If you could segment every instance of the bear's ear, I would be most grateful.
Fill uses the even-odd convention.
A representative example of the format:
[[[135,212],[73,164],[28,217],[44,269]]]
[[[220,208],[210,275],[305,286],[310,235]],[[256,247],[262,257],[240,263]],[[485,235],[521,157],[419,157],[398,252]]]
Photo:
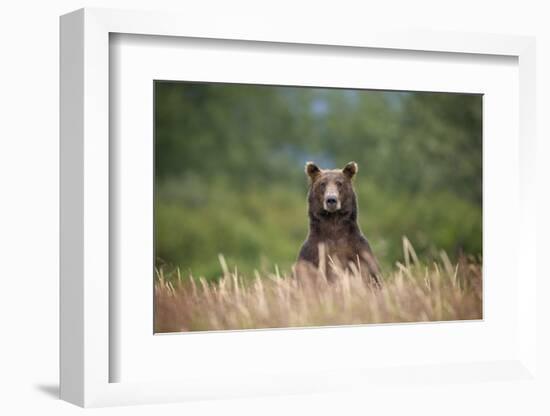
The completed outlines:
[[[316,179],[321,172],[319,168],[315,163],[311,162],[307,162],[305,166],[305,172],[308,176],[312,182]]]
[[[343,172],[348,178],[352,179],[356,174],[358,170],[358,166],[356,162],[350,162],[344,167]]]

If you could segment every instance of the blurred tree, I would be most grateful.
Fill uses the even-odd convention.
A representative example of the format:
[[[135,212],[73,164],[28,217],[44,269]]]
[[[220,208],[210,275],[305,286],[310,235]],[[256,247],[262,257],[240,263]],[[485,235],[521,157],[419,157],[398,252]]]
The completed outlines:
[[[452,255],[460,251],[481,255],[482,151],[482,99],[480,95],[439,93],[376,91],[176,82],[155,82],[155,205],[156,254],[159,261],[178,266],[196,275],[217,276],[220,270],[216,254],[223,252],[232,263],[250,274],[254,268],[272,267],[273,263],[289,268],[307,231],[306,202],[307,183],[303,171],[305,161],[314,160],[325,168],[340,167],[350,160],[358,162],[360,169],[356,184],[360,205],[360,221],[382,263],[388,265],[401,257],[401,236],[407,234],[421,255],[432,255],[442,248]]]

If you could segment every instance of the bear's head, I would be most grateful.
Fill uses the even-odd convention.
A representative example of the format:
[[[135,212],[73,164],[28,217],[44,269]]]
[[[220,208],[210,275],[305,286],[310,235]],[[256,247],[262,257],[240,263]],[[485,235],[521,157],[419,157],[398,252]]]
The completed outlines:
[[[354,162],[350,162],[342,169],[325,170],[319,168],[314,162],[308,162],[305,167],[305,171],[310,181],[310,185],[308,197],[310,215],[312,213],[314,216],[341,215],[355,214],[357,208],[355,192],[354,191],[352,181],[358,170],[358,165]]]

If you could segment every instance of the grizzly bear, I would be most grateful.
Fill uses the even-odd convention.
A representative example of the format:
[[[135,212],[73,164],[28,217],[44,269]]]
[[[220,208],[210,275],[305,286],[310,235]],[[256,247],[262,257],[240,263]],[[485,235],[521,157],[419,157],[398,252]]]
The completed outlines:
[[[381,282],[379,266],[368,241],[362,233],[357,221],[358,213],[357,200],[352,181],[359,169],[355,162],[348,163],[343,169],[323,170],[312,162],[308,162],[305,167],[305,171],[309,179],[308,204],[309,226],[309,233],[299,252],[297,266],[298,275],[303,274],[311,274],[312,270],[318,271],[324,267],[326,279],[332,282],[337,278],[336,265],[343,269],[359,271],[366,281],[380,287]]]

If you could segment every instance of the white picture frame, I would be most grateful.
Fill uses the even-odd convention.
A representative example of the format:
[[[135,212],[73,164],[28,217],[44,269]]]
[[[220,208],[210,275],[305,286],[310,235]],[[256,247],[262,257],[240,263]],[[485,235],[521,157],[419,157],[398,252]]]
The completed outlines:
[[[100,9],[83,9],[61,17],[61,331],[60,347],[61,373],[61,398],[81,406],[98,406],[190,400],[200,398],[235,397],[276,394],[288,394],[369,388],[376,384],[419,381],[424,382],[461,380],[474,383],[489,379],[513,381],[536,380],[536,306],[535,300],[536,274],[534,257],[536,223],[534,191],[535,93],[535,43],[533,38],[503,35],[362,30],[336,34],[323,30],[303,32],[298,29],[243,20],[239,25],[216,18],[200,19],[171,14]],[[176,381],[112,382],[111,365],[120,358],[110,347],[110,312],[115,308],[109,277],[114,263],[109,251],[112,220],[110,213],[110,172],[113,168],[109,145],[109,102],[110,86],[109,63],[109,36],[114,33],[257,42],[276,42],[282,44],[323,45],[335,48],[369,48],[458,54],[503,55],[517,58],[519,71],[519,167],[517,263],[522,271],[522,280],[517,292],[517,349],[497,361],[428,364],[418,361],[411,379],[410,368],[384,367],[367,371],[334,368],[330,370],[330,377],[320,378],[319,374],[294,372],[289,368],[281,368],[279,375],[249,380],[229,373],[216,374],[216,378],[195,376]]]

